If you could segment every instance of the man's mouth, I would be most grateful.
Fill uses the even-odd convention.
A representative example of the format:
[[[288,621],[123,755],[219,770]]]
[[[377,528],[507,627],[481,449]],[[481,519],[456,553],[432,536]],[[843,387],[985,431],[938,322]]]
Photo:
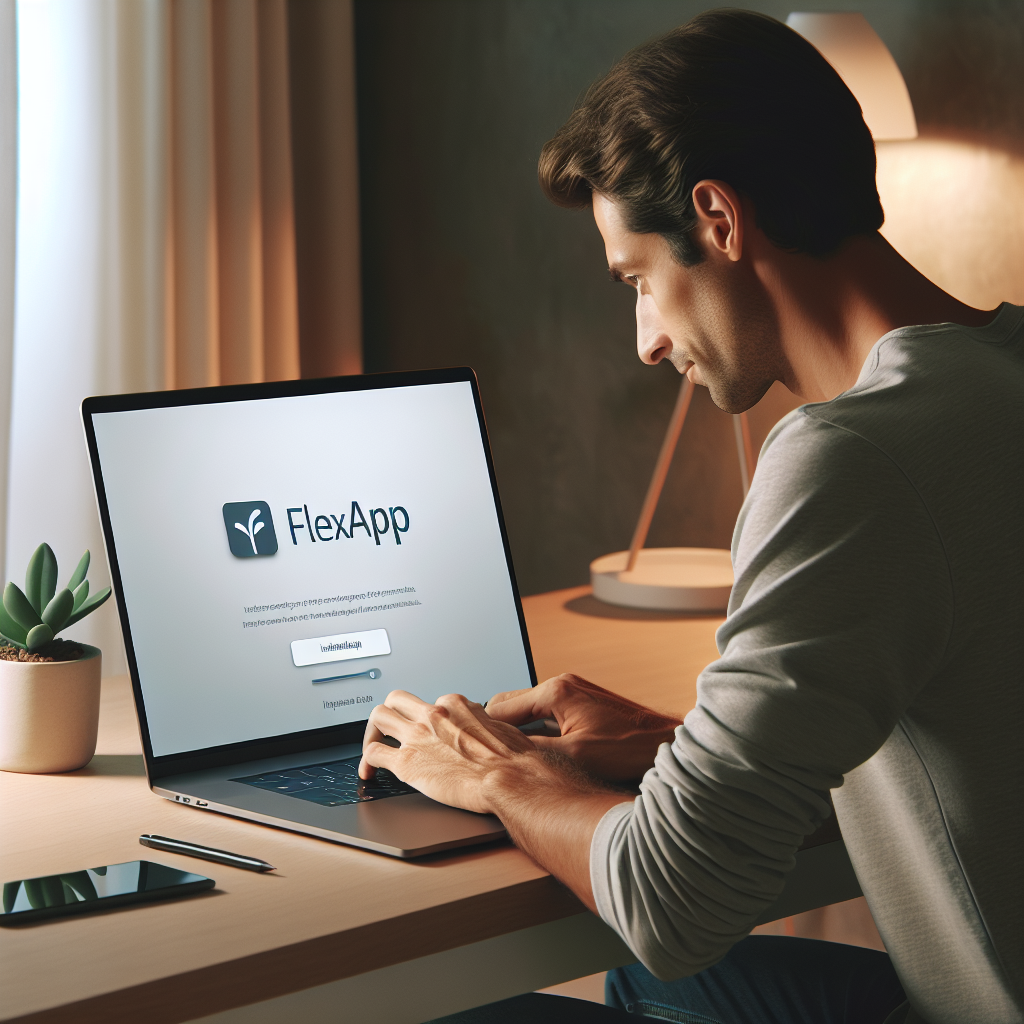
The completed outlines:
[[[689,381],[696,385],[703,385],[703,380],[695,363],[692,359],[681,355],[681,353],[673,352],[669,357],[674,367],[681,376],[686,376]]]
[[[684,359],[677,368],[681,375],[685,376],[692,384],[702,386],[705,384],[700,371],[692,359]]]

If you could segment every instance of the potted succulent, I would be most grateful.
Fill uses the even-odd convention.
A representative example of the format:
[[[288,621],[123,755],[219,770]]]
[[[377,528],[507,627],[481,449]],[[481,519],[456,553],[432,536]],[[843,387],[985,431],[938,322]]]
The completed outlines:
[[[111,588],[106,588],[90,597],[87,576],[91,554],[86,551],[65,587],[57,589],[57,559],[48,544],[40,544],[29,561],[24,590],[9,582],[4,590],[0,610],[0,770],[29,773],[48,773],[74,770],[88,764],[95,751],[98,723],[101,668],[101,650],[85,644],[56,638],[58,633],[84,618],[107,600]]]

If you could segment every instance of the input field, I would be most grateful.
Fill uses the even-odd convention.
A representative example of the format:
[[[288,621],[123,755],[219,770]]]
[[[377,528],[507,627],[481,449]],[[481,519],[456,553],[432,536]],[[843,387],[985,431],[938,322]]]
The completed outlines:
[[[292,641],[290,645],[293,663],[297,668],[322,663],[345,661],[391,654],[391,649],[386,629],[371,630]]]

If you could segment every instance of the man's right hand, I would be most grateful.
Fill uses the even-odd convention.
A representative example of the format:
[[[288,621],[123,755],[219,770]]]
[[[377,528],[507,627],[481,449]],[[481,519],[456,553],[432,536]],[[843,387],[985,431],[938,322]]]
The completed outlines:
[[[564,674],[551,678],[534,688],[499,693],[488,702],[485,710],[494,719],[518,726],[547,719],[557,722],[561,736],[530,735],[535,746],[569,755],[594,776],[611,782],[637,782],[653,764],[658,747],[663,743],[672,741],[674,732],[680,721],[655,712],[572,674]]]

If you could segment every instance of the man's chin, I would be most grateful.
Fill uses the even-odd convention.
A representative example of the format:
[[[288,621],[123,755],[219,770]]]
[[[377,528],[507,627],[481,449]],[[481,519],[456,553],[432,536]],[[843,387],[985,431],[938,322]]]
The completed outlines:
[[[735,415],[746,412],[759,402],[771,385],[770,381],[765,385],[741,390],[734,387],[727,386],[723,387],[720,382],[711,381],[708,385],[711,399],[718,408],[724,412]]]
[[[697,365],[689,359],[679,365],[675,364],[678,371],[685,376],[692,384],[707,387],[714,404],[723,411],[732,414],[745,412],[758,403],[770,386],[771,381],[754,383],[738,387],[734,381],[724,382],[713,377],[709,380],[705,379]]]

